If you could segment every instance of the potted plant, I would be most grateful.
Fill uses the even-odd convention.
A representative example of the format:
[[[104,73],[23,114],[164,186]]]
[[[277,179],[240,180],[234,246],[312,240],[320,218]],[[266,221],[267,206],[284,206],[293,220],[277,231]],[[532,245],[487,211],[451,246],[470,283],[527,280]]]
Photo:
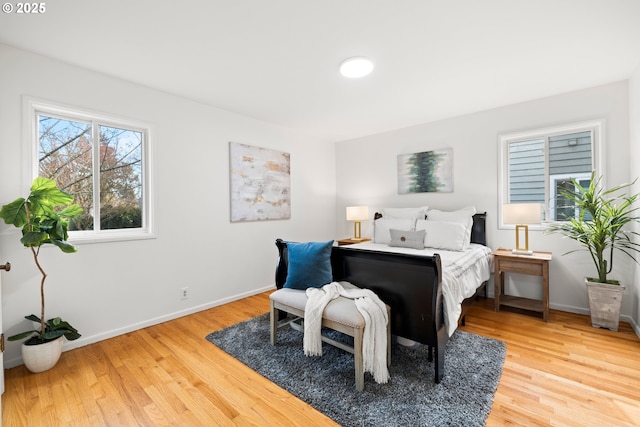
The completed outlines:
[[[73,203],[73,197],[57,188],[55,181],[45,178],[39,177],[34,180],[27,198],[19,198],[1,208],[0,216],[6,223],[22,229],[21,243],[31,251],[36,266],[41,274],[40,288],[41,302],[41,310],[40,317],[32,314],[24,318],[39,323],[39,328],[26,331],[9,337],[9,342],[27,338],[22,347],[22,357],[27,368],[33,372],[42,372],[55,366],[61,354],[63,336],[70,340],[74,340],[80,337],[78,331],[68,323],[57,317],[45,321],[45,301],[44,286],[47,275],[40,262],[39,256],[41,247],[48,244],[56,246],[66,253],[77,252],[77,248],[67,241],[69,220],[81,214],[83,209]]]
[[[560,191],[560,196],[567,203],[567,207],[578,214],[550,224],[546,231],[550,233],[559,233],[579,243],[590,254],[597,272],[597,277],[585,277],[588,291],[592,325],[618,331],[620,305],[625,288],[618,281],[608,278],[613,269],[614,256],[620,253],[628,256],[636,262],[635,253],[640,252],[640,244],[633,239],[640,235],[629,228],[630,224],[640,222],[640,217],[637,216],[638,207],[636,203],[640,194],[626,195],[625,190],[633,185],[636,181],[607,189],[603,188],[602,177],[597,178],[592,171],[589,187],[584,188],[573,178],[572,185]]]

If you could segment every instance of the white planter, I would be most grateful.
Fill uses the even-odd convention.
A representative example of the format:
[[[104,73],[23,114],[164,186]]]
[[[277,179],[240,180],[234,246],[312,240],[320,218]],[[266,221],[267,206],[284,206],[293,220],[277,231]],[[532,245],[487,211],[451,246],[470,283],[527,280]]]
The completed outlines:
[[[23,343],[22,348],[22,355],[23,361],[28,370],[34,373],[43,372],[52,368],[55,366],[61,356],[63,344],[63,335],[57,339],[43,344],[33,345],[27,345]]]
[[[625,287],[620,285],[614,285],[588,281],[585,277],[585,282],[587,286],[592,325],[594,327],[606,328],[614,331],[618,331],[621,303]]]

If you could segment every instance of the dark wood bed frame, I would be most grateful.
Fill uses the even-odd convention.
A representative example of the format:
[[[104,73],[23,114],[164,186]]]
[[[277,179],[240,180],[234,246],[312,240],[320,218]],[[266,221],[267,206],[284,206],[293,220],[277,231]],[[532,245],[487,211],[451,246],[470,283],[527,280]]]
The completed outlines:
[[[376,251],[365,251],[343,246],[334,246],[331,256],[334,281],[348,281],[359,287],[371,289],[387,304],[391,307],[391,329],[393,334],[421,343],[429,347],[429,362],[433,361],[433,354],[435,354],[435,382],[439,383],[444,373],[444,353],[448,338],[445,327],[442,292],[442,270],[440,257],[437,253],[432,256],[422,256]],[[281,289],[286,280],[288,267],[288,253],[285,240],[277,239],[276,243],[279,253],[279,258],[275,276],[277,289]],[[474,214],[471,242],[486,245],[486,213]],[[476,298],[483,287],[486,298],[486,282],[479,285],[476,295],[465,302]],[[464,309],[467,304],[463,302],[463,311],[460,321],[464,322]]]

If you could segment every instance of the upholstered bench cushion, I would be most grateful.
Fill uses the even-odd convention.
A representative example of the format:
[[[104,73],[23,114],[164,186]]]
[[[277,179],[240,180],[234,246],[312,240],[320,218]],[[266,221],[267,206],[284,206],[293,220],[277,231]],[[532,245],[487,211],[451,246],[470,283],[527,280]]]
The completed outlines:
[[[328,303],[323,311],[322,320],[322,326],[348,335],[354,338],[352,345],[336,340],[326,335],[322,335],[322,341],[354,354],[354,361],[356,389],[360,391],[364,390],[364,366],[362,345],[365,327],[365,320],[356,307],[355,300],[339,296]],[[299,290],[287,288],[282,288],[270,294],[270,336],[272,345],[276,345],[278,329],[287,325],[303,333],[304,327],[300,320],[304,317],[307,301],[306,290]],[[391,360],[391,330],[390,325],[388,321],[386,326],[387,344],[387,367]],[[282,312],[295,316],[280,319]],[[387,315],[390,319],[390,308],[387,304]],[[346,282],[340,282],[345,285],[354,286]]]
[[[356,328],[365,328],[365,320],[358,310],[353,299],[351,299],[340,296],[327,304],[322,317],[349,327]],[[306,291],[286,288],[282,288],[274,292],[270,295],[270,299],[278,303],[300,310],[304,312],[307,300]]]

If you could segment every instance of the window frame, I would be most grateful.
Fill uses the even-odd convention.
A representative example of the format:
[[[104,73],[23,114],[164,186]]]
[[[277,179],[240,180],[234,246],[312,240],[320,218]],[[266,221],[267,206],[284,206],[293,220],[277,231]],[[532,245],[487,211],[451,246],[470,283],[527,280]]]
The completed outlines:
[[[515,224],[504,224],[502,209],[503,205],[509,202],[509,144],[513,142],[519,142],[537,138],[545,138],[545,150],[548,146],[548,137],[584,131],[590,131],[592,136],[591,143],[591,150],[592,170],[596,171],[596,176],[604,175],[604,147],[606,143],[605,138],[605,119],[599,119],[522,131],[506,133],[498,135],[498,167],[499,171],[498,178],[498,229],[515,229]],[[551,189],[550,188],[551,177],[549,173],[549,157],[545,152],[545,197],[548,199],[544,202],[542,223],[529,225],[529,230],[543,230],[550,221]]]
[[[79,230],[69,231],[69,241],[73,244],[136,240],[156,238],[154,223],[154,204],[151,139],[152,129],[150,125],[142,122],[108,114],[91,111],[85,108],[72,106],[25,97],[24,102],[24,111],[25,133],[28,143],[24,145],[27,151],[24,157],[28,162],[25,177],[25,184],[27,189],[39,174],[39,162],[38,158],[39,146],[39,130],[38,115],[47,115],[57,118],[91,123],[93,127],[98,126],[110,126],[138,132],[143,134],[142,151],[142,207],[143,215],[141,228],[101,230]],[[99,176],[93,171],[94,189]],[[97,149],[92,154],[96,155]]]

